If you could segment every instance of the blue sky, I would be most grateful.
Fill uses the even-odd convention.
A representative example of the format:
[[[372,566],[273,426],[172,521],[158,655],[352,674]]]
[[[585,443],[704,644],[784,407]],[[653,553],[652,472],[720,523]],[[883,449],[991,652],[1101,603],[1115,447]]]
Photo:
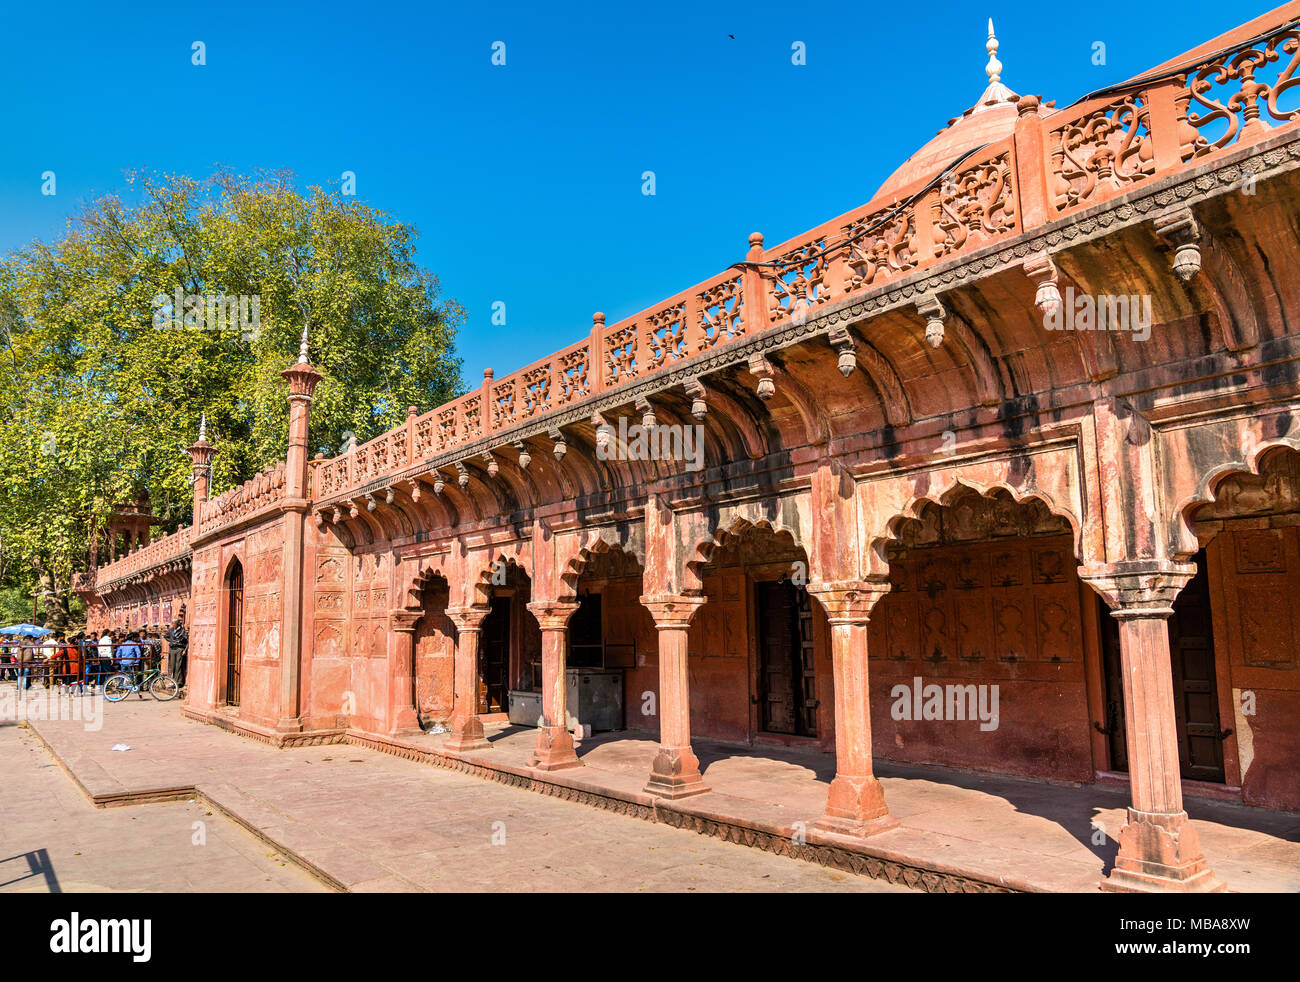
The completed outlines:
[[[136,4],[130,11],[101,2],[9,5],[0,46],[0,252],[59,235],[81,203],[124,188],[124,170],[142,168],[206,177],[217,164],[239,171],[290,168],[301,185],[330,183],[352,170],[360,197],[420,230],[419,258],[469,313],[459,342],[467,382],[492,366],[499,377],[580,338],[599,309],[614,323],[742,259],[752,230],[772,245],[866,201],[899,164],[978,97],[984,86],[986,19],[995,17],[1005,84],[1065,105],[1089,91],[1137,73],[1272,8],[1160,0],[1150,5],[1101,1],[1071,9],[1021,2],[990,4],[490,4],[317,3]],[[41,195],[41,173],[57,173],[57,195]],[[206,44],[206,66],[191,65],[192,42]],[[506,326],[490,323],[496,300],[506,303]],[[645,170],[656,173],[656,194],[641,194]],[[505,42],[506,65],[491,64],[495,41]],[[791,64],[795,41],[805,44],[806,65]],[[1096,41],[1105,43],[1105,65],[1092,64]]]

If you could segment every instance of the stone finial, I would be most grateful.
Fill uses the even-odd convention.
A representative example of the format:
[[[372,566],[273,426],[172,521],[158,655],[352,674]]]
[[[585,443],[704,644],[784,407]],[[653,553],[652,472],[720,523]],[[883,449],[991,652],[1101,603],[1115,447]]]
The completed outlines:
[[[298,364],[309,364],[308,347],[308,327],[305,323],[301,335],[299,349]]]
[[[991,17],[988,23],[988,38],[985,46],[989,57],[985,70],[989,81],[983,94],[971,110],[977,112],[984,111],[986,108],[1014,101],[1017,95],[1001,82],[1003,65],[997,57],[999,42],[995,34]]]
[[[986,50],[989,55],[989,60],[985,70],[990,82],[995,83],[999,82],[1003,65],[998,59],[996,54],[999,47],[999,43],[995,35],[993,22],[991,16],[988,21],[988,37],[986,45]]]
[[[201,417],[200,428],[198,438],[199,442],[206,442],[206,414],[202,412]]]

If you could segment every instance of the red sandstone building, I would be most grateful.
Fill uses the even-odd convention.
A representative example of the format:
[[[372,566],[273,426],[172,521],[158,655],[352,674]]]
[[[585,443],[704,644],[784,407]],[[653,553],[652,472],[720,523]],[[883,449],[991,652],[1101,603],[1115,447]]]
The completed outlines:
[[[894,826],[872,757],[1074,782],[1129,780],[1133,800],[1108,888],[1219,889],[1182,807],[1185,793],[1300,811],[1300,645],[1300,340],[1300,3],[1290,3],[1143,75],[1063,109],[1005,88],[990,37],[989,86],[980,100],[905,163],[868,203],[775,247],[752,235],[745,261],[612,326],[596,313],[590,333],[549,357],[480,387],[334,459],[308,461],[309,413],[317,380],[306,349],[285,373],[292,407],[287,459],[243,486],[209,500],[207,439],[194,443],[194,524],[97,569],[84,583],[94,625],[164,623],[184,605],[192,637],[187,714],[282,746],[359,735],[377,746],[445,721],[453,750],[486,747],[483,722],[540,710],[535,769],[580,767],[570,732],[578,708],[566,700],[566,659],[608,680],[626,728],[657,734],[660,747],[645,789],[667,799],[706,791],[691,737],[822,749],[838,763],[819,835],[865,837]],[[915,681],[999,695],[997,728],[898,715]],[[703,466],[638,456],[620,440],[619,422],[702,429]]]

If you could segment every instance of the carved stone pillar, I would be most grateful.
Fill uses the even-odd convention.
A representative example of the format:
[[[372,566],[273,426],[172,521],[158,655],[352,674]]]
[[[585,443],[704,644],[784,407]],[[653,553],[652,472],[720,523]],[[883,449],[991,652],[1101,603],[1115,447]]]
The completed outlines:
[[[533,602],[526,605],[538,620],[542,633],[542,691],[543,707],[536,748],[529,765],[545,772],[580,766],[567,724],[566,685],[567,624],[579,605],[575,603],[547,602]]]
[[[868,669],[868,620],[873,607],[890,590],[890,584],[885,580],[812,583],[808,588],[826,610],[830,626],[833,667],[836,750],[836,773],[829,790],[826,812],[814,827],[837,834],[865,837],[896,827],[899,823],[888,811],[882,786],[873,771]]]
[[[455,687],[452,717],[450,721],[450,735],[445,744],[446,749],[457,751],[489,749],[491,745],[486,739],[482,722],[478,712],[479,663],[479,646],[482,624],[491,609],[485,605],[447,607],[446,613],[457,628],[457,635],[454,659],[454,679]]]
[[[283,596],[283,628],[281,637],[280,690],[280,712],[276,727],[279,732],[289,733],[302,731],[302,672],[305,586],[303,574],[305,531],[310,502],[307,498],[307,450],[311,403],[315,387],[323,376],[307,362],[305,328],[299,361],[279,374],[289,383],[289,443],[286,456],[285,481],[285,496],[282,502],[284,535],[282,559]]]
[[[395,649],[390,663],[389,682],[389,714],[390,733],[395,736],[418,736],[422,734],[415,705],[415,681],[416,673],[414,635],[417,623],[423,616],[423,611],[399,610],[390,611],[389,619],[395,642]]]
[[[690,727],[689,684],[687,661],[688,630],[692,617],[706,601],[703,597],[658,595],[640,597],[640,601],[652,614],[658,633],[660,690],[659,697],[660,743],[645,790],[658,797],[676,799],[708,791],[699,769],[699,763],[691,748]]]
[[[1207,892],[1224,890],[1204,859],[1197,834],[1183,808],[1167,619],[1175,597],[1195,574],[1195,566],[1160,560],[1138,560],[1081,569],[1081,577],[1103,597],[1119,623],[1127,747],[1131,793],[1128,822],[1119,832],[1119,851],[1111,875],[1101,883],[1103,890],[1130,892],[1172,891]]]

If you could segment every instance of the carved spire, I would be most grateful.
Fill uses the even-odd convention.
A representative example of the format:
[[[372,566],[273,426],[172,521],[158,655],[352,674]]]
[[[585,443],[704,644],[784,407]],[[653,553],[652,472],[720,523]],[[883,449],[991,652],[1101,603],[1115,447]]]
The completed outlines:
[[[992,18],[988,19],[988,39],[986,45],[986,50],[989,55],[989,61],[986,67],[986,73],[991,83],[999,82],[1003,65],[997,58],[996,54],[999,44],[995,34]]]
[[[205,412],[201,414],[201,419],[198,440],[200,442],[206,442],[206,415]]]
[[[992,18],[989,18],[986,48],[989,58],[985,70],[989,84],[973,108],[972,112],[979,112],[988,107],[1010,102],[1017,95],[1000,81],[1003,65],[997,56],[999,42],[995,34]]]
[[[298,364],[309,364],[308,349],[308,327],[305,322],[301,336],[299,350]]]

